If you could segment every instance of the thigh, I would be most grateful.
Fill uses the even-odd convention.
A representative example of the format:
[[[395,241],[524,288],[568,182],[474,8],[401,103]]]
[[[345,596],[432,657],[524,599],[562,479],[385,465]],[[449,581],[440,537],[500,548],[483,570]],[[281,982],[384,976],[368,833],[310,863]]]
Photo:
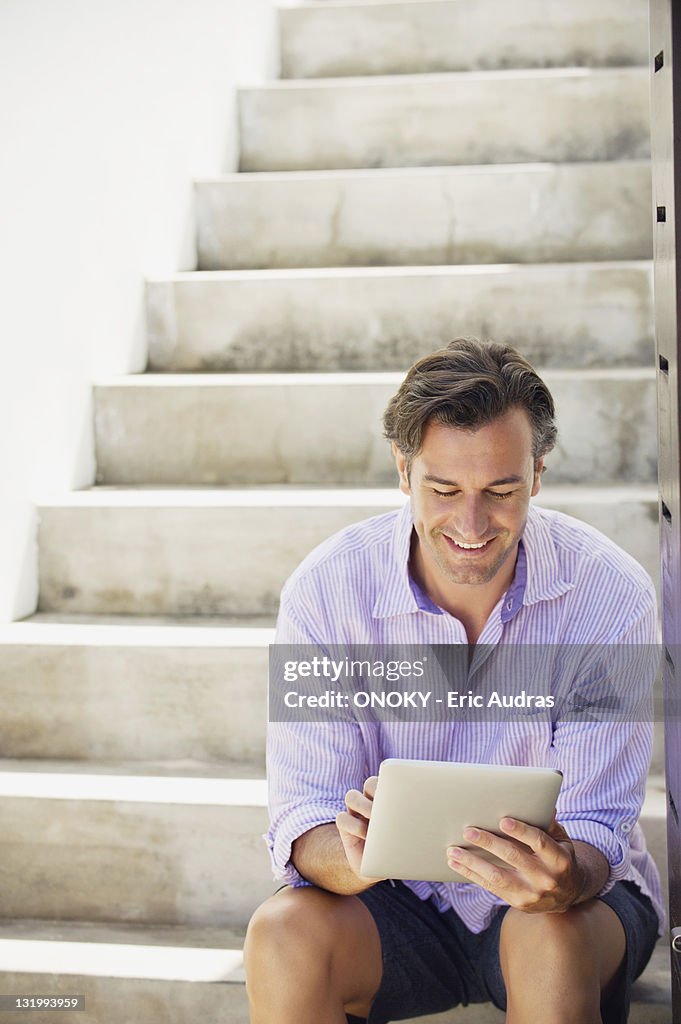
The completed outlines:
[[[500,937],[500,959],[505,973],[514,969],[526,976],[534,970],[546,978],[547,970],[564,971],[574,970],[579,964],[586,964],[590,975],[597,979],[602,992],[616,975],[624,959],[626,947],[625,932],[618,916],[609,906],[595,898],[575,906],[563,913],[533,914],[511,909],[505,916]]]
[[[600,944],[597,954],[602,993],[602,1016],[606,1024],[619,1024],[626,1021],[633,981],[640,975],[649,959],[656,943],[658,926],[657,916],[650,900],[642,894],[635,884],[627,881],[617,883],[609,893],[591,902],[596,909],[589,917],[595,928]],[[491,955],[486,958],[488,966],[486,983],[495,1004],[502,1009],[506,1009],[506,993],[500,957],[495,964]],[[493,942],[495,929],[500,951],[502,927],[510,911],[495,922],[488,932],[488,941]],[[509,918],[505,935],[510,939],[513,918]],[[536,963],[536,956],[532,956],[528,964]],[[533,915],[525,915],[530,925]],[[624,938],[624,954],[622,957],[622,934]],[[516,923],[520,912],[514,911]],[[534,949],[542,949],[540,942]],[[551,917],[555,915],[537,915]]]

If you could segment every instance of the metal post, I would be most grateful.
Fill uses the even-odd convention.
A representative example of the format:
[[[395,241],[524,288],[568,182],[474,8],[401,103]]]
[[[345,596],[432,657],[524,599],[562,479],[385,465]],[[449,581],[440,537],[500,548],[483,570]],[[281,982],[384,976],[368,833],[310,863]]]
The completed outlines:
[[[678,707],[681,696],[681,570],[680,439],[679,314],[681,310],[680,269],[676,258],[681,230],[681,199],[678,219],[676,214],[677,196],[681,196],[681,5],[674,0],[650,0],[650,11],[654,256],[660,505],[661,577],[666,722],[665,729],[668,816],[668,851],[669,859],[673,1021],[681,1022],[681,831],[679,819],[681,811],[681,722]]]

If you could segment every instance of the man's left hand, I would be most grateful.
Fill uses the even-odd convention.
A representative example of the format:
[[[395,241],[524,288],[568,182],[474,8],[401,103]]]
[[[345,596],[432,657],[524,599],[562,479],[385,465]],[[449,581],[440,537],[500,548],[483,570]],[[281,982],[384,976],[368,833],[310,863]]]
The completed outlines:
[[[488,862],[474,850],[450,845],[447,850],[449,866],[472,882],[476,883],[498,896],[515,908],[530,913],[564,912],[583,898],[586,881],[585,872],[577,857],[574,845],[563,827],[554,820],[546,831],[510,818],[501,818],[500,829],[510,838],[504,838],[474,827],[465,828],[464,840],[474,846],[494,854],[503,864]]]

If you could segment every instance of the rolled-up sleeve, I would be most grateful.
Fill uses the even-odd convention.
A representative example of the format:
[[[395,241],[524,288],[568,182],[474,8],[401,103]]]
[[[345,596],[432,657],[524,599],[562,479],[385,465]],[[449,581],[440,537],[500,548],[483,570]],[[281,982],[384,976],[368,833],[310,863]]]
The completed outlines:
[[[589,843],[602,853],[610,865],[610,874],[601,894],[610,890],[619,879],[631,878],[631,839],[641,812],[652,749],[652,689],[659,660],[654,595],[647,595],[636,618],[609,648],[604,645],[594,652],[592,669],[577,687],[576,694],[582,701],[584,716],[574,711],[557,724],[552,747],[552,765],[563,772],[564,782],[558,799],[556,816],[572,839]]]
[[[271,723],[268,732],[268,792],[270,827],[266,836],[275,878],[292,885],[307,884],[290,861],[292,843],[296,838],[318,825],[334,822],[338,812],[344,809],[344,796],[349,789],[362,787],[364,780],[360,769],[364,761],[359,733],[355,726],[344,724],[316,723]]]
[[[346,721],[330,722],[272,722],[268,723],[267,758],[268,800],[270,827],[264,837],[270,852],[274,877],[288,884],[299,886],[308,884],[291,862],[291,848],[295,839],[316,826],[334,822],[337,814],[345,808],[344,798],[349,789],[362,787],[366,777],[364,773],[366,756],[358,724]],[[317,643],[296,619],[284,595],[279,615],[275,640],[276,644],[308,645]]]

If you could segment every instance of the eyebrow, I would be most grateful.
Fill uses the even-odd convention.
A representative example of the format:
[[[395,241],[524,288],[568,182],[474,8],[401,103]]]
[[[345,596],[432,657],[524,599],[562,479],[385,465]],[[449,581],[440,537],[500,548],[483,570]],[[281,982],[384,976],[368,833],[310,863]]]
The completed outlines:
[[[512,475],[507,477],[498,479],[487,484],[486,488],[524,482],[523,478],[516,475]],[[453,481],[431,475],[425,475],[423,480],[453,487],[459,487],[460,485]]]

